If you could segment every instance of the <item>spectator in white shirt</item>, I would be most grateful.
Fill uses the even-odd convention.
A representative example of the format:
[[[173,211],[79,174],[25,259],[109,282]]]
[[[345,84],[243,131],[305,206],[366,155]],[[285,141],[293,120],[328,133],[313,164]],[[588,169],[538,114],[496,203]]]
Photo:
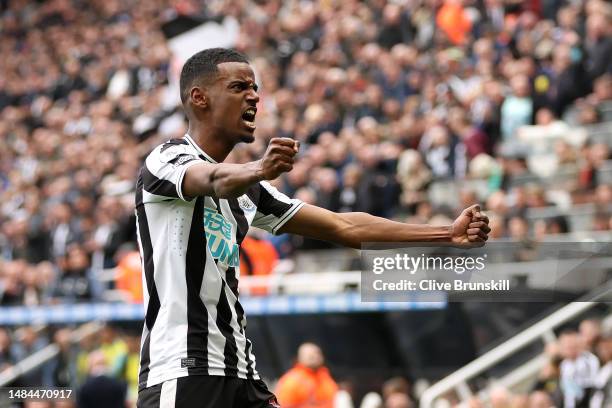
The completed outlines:
[[[560,351],[563,358],[560,368],[560,376],[561,388],[564,395],[564,408],[577,408],[583,406],[583,401],[587,395],[587,389],[593,386],[596,374],[599,369],[599,360],[595,355],[585,349],[578,332],[574,331],[569,331],[562,334],[559,339]]]

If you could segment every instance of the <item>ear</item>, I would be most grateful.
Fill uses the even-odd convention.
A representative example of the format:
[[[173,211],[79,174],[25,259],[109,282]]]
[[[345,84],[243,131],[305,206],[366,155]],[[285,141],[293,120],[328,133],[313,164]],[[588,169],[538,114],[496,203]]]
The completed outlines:
[[[197,86],[193,86],[190,91],[190,95],[191,103],[195,106],[199,108],[203,109],[208,107],[208,98],[206,93],[204,89]]]

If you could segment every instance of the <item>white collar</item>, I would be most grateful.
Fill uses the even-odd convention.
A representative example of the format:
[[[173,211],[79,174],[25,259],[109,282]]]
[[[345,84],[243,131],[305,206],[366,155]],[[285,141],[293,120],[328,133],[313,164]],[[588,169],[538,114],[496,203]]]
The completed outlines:
[[[198,145],[191,137],[189,134],[185,134],[184,138],[202,155],[209,161],[213,163],[217,163],[218,162],[211,157],[203,150]]]

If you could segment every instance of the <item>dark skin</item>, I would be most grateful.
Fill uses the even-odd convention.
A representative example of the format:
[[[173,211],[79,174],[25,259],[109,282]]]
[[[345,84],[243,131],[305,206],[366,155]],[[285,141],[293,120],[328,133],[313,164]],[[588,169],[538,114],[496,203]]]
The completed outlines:
[[[189,133],[196,143],[206,151],[219,164],[197,164],[188,169],[183,181],[183,192],[189,197],[212,195],[222,198],[239,197],[252,185],[263,180],[272,180],[284,173],[292,170],[295,156],[299,149],[298,142],[288,138],[272,138],[262,159],[244,164],[230,164],[222,163],[237,143],[244,142],[249,143],[254,140],[254,124],[244,120],[244,112],[250,108],[254,108],[259,100],[254,74],[249,64],[236,62],[218,64],[218,75],[207,83],[193,83],[184,106],[189,119]],[[365,213],[335,213],[319,207],[306,204],[280,229],[280,233],[292,233],[360,249],[362,242],[434,242],[447,243],[458,246],[482,246],[489,237],[488,219],[477,204],[466,208],[452,224],[444,226],[406,224],[392,221]]]

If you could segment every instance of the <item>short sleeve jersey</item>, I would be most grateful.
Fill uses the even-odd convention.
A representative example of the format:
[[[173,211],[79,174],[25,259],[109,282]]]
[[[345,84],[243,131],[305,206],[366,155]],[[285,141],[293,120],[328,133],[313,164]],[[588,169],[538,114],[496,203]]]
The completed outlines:
[[[187,135],[183,138],[170,140],[155,148],[147,157],[138,177],[136,193],[136,208],[138,239],[143,267],[144,304],[146,312],[141,345],[139,384],[141,389],[175,378],[191,375],[207,375],[230,376],[248,379],[258,379],[251,342],[246,337],[246,318],[239,300],[238,281],[240,274],[240,246],[250,226],[256,226],[274,234],[304,205],[301,201],[289,198],[266,182],[254,183],[243,196],[224,200],[213,196],[186,197],[182,190],[182,182],[188,167],[198,164],[216,163]]]

